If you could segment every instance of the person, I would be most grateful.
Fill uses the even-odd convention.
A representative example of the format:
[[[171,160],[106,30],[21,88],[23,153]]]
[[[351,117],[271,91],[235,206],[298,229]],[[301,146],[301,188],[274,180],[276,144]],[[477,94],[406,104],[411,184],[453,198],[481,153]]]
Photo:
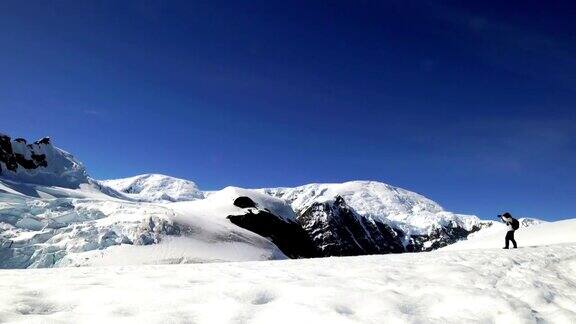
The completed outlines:
[[[513,216],[509,213],[507,212],[503,214],[497,216],[507,225],[508,229],[507,233],[505,237],[505,247],[502,249],[509,249],[509,244],[510,240],[513,244],[513,248],[517,248],[517,242],[515,241],[514,234],[515,230],[518,229],[519,225],[518,221],[512,217]]]

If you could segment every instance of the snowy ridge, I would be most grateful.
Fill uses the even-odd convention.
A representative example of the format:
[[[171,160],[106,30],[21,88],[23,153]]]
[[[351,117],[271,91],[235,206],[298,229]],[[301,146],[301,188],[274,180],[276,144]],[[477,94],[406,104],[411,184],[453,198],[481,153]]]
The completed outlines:
[[[455,223],[468,231],[481,222],[477,216],[455,214],[444,210],[441,206],[426,197],[410,191],[374,181],[351,181],[343,183],[323,184],[312,184],[291,188],[272,188],[260,189],[261,192],[289,201],[295,211],[302,212],[315,203],[321,203],[334,200],[336,196],[340,196],[360,215],[369,219],[381,222],[400,229],[409,234],[428,234],[439,226],[448,226]]]
[[[88,182],[88,178],[85,167],[69,153],[53,146],[50,139],[47,137],[35,142],[28,144],[23,138],[13,139],[6,135],[0,133],[0,178],[21,182],[64,187],[71,188],[76,188],[79,184]]]
[[[195,200],[204,198],[204,194],[200,191],[194,182],[159,174],[145,174],[127,178],[111,180],[103,180],[99,182],[104,185],[123,193],[136,200],[155,202],[164,202],[187,201]]]

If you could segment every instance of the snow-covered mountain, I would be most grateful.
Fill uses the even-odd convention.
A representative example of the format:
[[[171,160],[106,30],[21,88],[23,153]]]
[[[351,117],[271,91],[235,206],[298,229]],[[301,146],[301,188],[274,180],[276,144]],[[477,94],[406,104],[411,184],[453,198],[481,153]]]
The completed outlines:
[[[244,209],[234,206],[230,191],[226,189],[206,199],[172,204],[141,203],[116,198],[80,189],[74,191],[78,197],[40,198],[0,191],[0,268],[23,268],[88,265],[147,264],[281,259],[287,258],[274,243],[259,235],[235,225],[225,217],[229,215],[244,214]],[[276,199],[274,203],[281,205],[283,201]],[[275,198],[264,196],[270,200]]]
[[[481,221],[477,216],[455,214],[447,211],[433,201],[416,193],[375,181],[353,181],[337,184],[311,184],[293,188],[276,188],[260,189],[259,191],[288,201],[299,215],[298,219],[302,225],[316,241],[320,249],[327,255],[350,255],[430,250],[452,243],[485,226],[489,226],[489,222]]]
[[[52,145],[50,138],[46,137],[42,139],[29,144],[25,139],[21,138],[12,139],[7,135],[0,133],[0,176],[3,178],[26,183],[73,188],[77,187],[79,184],[88,182],[88,177],[84,166],[70,154]]]
[[[233,261],[391,253],[433,250],[458,241],[483,228],[495,229],[502,225],[489,221],[483,221],[474,216],[456,214],[446,211],[434,201],[413,192],[374,181],[355,181],[338,184],[313,184],[290,188],[246,189],[232,187],[203,193],[194,182],[156,174],[148,174],[123,179],[99,181],[90,178],[84,166],[70,154],[53,146],[48,138],[29,144],[24,140],[0,135],[0,268],[52,267],[57,266]],[[525,220],[522,225],[536,224],[538,220]]]
[[[244,209],[233,205],[234,200],[227,193],[235,191],[225,189],[207,199],[185,202],[189,205],[144,202],[141,200],[203,198],[195,185],[188,181],[162,176],[150,175],[133,179],[134,188],[139,185],[139,193],[123,193],[89,177],[83,166],[71,155],[53,146],[50,140],[46,138],[29,145],[22,139],[11,140],[8,136],[2,135],[0,143],[0,234],[0,268],[20,268],[89,265],[201,262],[282,259],[287,257],[268,239],[235,225],[226,216],[246,213]],[[269,201],[260,201],[260,205],[269,208],[284,217],[293,217],[285,212],[292,210],[284,201],[261,194]]]
[[[374,181],[352,181],[343,183],[321,184],[312,184],[291,188],[271,188],[259,190],[272,196],[284,199],[290,203],[295,211],[301,213],[316,203],[332,202],[336,197],[340,197],[361,216],[396,227],[410,234],[427,234],[438,226],[446,226],[454,223],[470,231],[480,220],[476,216],[456,214],[444,211],[442,207],[435,202],[419,194],[383,183]]]
[[[104,185],[126,194],[128,196],[140,201],[160,202],[191,201],[205,198],[203,192],[199,190],[197,186],[194,182],[159,174],[145,174],[132,177],[120,179],[99,181]]]

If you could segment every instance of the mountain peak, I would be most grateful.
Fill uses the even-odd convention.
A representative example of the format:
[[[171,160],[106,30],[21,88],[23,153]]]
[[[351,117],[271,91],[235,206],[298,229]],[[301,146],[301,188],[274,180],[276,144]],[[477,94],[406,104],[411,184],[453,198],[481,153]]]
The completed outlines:
[[[363,181],[350,181],[342,183],[315,183],[292,188],[276,188],[260,189],[266,193],[284,199],[290,203],[295,211],[304,212],[315,203],[319,203],[332,201],[338,203],[338,197],[362,216],[400,229],[407,233],[414,234],[426,234],[440,226],[448,225],[454,222],[460,225],[464,228],[469,229],[480,220],[476,217],[456,214],[445,211],[439,204],[419,194],[381,182],[361,180]]]
[[[133,198],[144,201],[152,201],[159,202],[166,201],[170,202],[179,201],[190,201],[204,198],[203,192],[199,190],[198,186],[194,182],[161,174],[149,173],[126,178],[100,181],[104,185],[124,193]]]
[[[10,180],[34,184],[49,185],[72,188],[77,187],[79,184],[88,182],[88,177],[84,166],[70,154],[60,149],[53,146],[50,138],[46,137],[29,144],[25,138],[17,138],[13,139],[8,135],[0,133],[0,177]]]

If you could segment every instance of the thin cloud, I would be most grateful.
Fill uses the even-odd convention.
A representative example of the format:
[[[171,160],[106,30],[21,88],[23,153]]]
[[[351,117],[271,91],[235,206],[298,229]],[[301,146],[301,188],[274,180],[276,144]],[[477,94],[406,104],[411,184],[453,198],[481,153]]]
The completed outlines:
[[[100,110],[90,109],[86,109],[82,111],[84,112],[83,113],[87,115],[100,116],[104,114],[104,111]]]

